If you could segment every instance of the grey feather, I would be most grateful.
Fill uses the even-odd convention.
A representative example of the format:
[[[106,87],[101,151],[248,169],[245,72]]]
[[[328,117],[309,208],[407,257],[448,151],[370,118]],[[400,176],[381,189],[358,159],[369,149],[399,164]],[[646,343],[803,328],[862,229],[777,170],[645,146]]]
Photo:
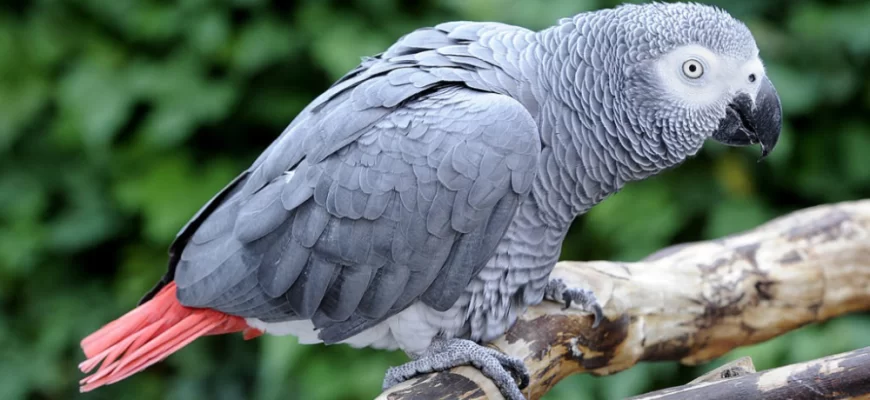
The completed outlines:
[[[235,224],[235,218],[239,211],[239,201],[235,199],[223,204],[210,214],[208,218],[201,222],[199,226],[190,238],[191,242],[197,244],[205,244],[221,237],[232,231]]]
[[[335,277],[335,273],[339,266],[316,255],[310,257],[307,266],[286,293],[287,300],[292,308],[300,318],[306,319],[310,319],[318,309],[329,285]]]
[[[279,297],[286,293],[308,263],[311,252],[310,248],[303,246],[293,234],[291,222],[296,220],[288,220],[282,226],[280,235],[276,238],[273,249],[269,250],[265,255],[261,265],[257,272],[257,278],[262,289],[268,296],[275,298]]]
[[[284,183],[280,180],[276,182],[274,181],[253,195],[237,212],[234,234],[239,241],[247,243],[261,238],[274,230],[288,218],[290,211],[283,206],[281,193],[284,189]]]
[[[377,270],[377,272],[362,298],[356,312],[361,316],[370,320],[378,320],[385,316],[385,315],[395,303],[398,298],[404,291],[410,275],[410,271],[407,267],[394,265],[388,265]]]
[[[373,268],[366,265],[349,265],[343,267],[333,283],[330,286],[319,309],[329,321],[346,321],[358,307],[373,277]],[[324,323],[316,323],[317,326],[327,325]]]
[[[313,247],[320,238],[330,220],[329,214],[323,208],[317,207],[314,203],[308,202],[298,208],[294,215],[294,220],[292,226],[292,232],[295,239],[301,244],[307,248]]]

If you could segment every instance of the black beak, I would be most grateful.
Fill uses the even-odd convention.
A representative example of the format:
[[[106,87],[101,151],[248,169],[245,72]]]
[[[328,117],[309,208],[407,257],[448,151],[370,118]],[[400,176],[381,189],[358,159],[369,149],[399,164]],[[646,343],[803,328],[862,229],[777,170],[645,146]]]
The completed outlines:
[[[774,148],[780,135],[782,123],[782,113],[780,99],[774,87],[766,76],[761,83],[754,103],[749,95],[745,94],[738,95],[727,108],[725,118],[721,120],[718,129],[713,133],[712,138],[724,144],[734,146],[746,146],[760,143],[763,160]]]

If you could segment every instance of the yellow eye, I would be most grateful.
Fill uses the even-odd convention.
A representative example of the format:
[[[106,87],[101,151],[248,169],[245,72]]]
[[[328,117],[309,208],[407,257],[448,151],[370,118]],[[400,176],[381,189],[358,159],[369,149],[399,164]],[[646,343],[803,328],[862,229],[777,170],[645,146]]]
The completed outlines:
[[[683,74],[687,77],[691,79],[696,79],[701,77],[704,73],[703,66],[700,61],[693,59],[689,59],[683,63],[682,68]]]

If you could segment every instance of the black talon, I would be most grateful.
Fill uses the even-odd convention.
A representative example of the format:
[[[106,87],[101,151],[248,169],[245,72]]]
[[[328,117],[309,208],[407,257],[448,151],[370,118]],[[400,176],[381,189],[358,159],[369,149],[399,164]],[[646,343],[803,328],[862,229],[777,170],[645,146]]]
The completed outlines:
[[[562,294],[565,305],[563,309],[568,309],[571,305],[573,301],[573,297],[570,291],[566,290]]]
[[[512,371],[512,375],[513,374],[519,375],[514,377],[517,382],[518,388],[521,390],[527,388],[530,383],[530,378],[529,374],[525,373],[522,372],[524,371]]]
[[[593,314],[593,321],[592,328],[598,328],[602,320],[604,319],[603,310],[592,292],[588,290],[575,288],[568,288],[561,279],[556,278],[550,281],[547,288],[545,297],[550,300],[556,301],[561,292],[561,300],[564,305],[563,309],[568,309],[572,304],[577,303],[581,304],[583,310]]]
[[[594,320],[593,321],[592,328],[595,329],[599,326],[604,317],[602,308],[597,304],[596,303],[593,307]]]

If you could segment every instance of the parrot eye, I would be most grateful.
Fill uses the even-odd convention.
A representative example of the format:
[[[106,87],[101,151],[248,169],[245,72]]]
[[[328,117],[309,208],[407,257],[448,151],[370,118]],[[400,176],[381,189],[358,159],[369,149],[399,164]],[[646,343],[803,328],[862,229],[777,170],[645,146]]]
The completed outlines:
[[[756,80],[756,76],[753,72],[753,74],[750,74],[748,78],[750,83],[754,83]]]
[[[683,63],[682,70],[684,75],[689,78],[694,79],[700,78],[703,74],[703,65],[697,60],[693,59],[689,59]]]

